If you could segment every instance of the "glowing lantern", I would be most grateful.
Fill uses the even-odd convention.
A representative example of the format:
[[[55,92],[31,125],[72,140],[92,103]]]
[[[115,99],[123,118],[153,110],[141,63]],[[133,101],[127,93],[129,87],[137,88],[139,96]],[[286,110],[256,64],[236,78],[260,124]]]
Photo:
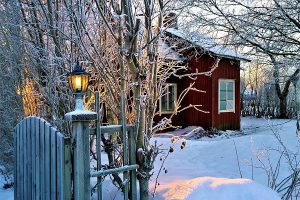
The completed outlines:
[[[86,92],[87,90],[89,81],[90,73],[83,71],[82,67],[77,61],[77,63],[73,71],[67,74],[68,79],[68,83],[70,87],[73,91],[75,94],[82,93]]]

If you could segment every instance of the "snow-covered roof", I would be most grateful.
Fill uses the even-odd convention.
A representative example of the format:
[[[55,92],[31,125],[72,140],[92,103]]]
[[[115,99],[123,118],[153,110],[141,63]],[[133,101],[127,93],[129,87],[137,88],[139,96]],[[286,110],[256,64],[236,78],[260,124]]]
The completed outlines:
[[[238,60],[251,61],[250,59],[243,55],[233,50],[226,48],[226,47],[216,43],[213,39],[205,35],[203,35],[198,32],[186,32],[173,28],[167,28],[166,31],[168,33],[185,40],[194,45],[204,50],[212,53],[216,55],[216,56],[234,59]]]
[[[167,59],[169,60],[178,61],[180,62],[185,60],[185,57],[177,52],[171,47],[167,43],[167,42],[161,39],[159,39],[158,42],[158,52],[161,58]]]

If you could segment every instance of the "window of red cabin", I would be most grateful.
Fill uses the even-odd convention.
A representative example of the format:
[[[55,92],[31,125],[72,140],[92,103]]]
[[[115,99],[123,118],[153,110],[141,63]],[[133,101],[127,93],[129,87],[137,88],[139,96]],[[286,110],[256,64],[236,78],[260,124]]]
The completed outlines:
[[[235,81],[231,79],[221,79],[219,80],[218,97],[218,109],[219,113],[224,112],[235,112],[235,89],[234,91],[235,85]]]
[[[175,102],[177,99],[177,85],[173,83],[166,83],[168,84],[164,84],[163,89],[164,90],[162,95],[160,99],[160,114],[165,114],[172,113],[175,109]]]

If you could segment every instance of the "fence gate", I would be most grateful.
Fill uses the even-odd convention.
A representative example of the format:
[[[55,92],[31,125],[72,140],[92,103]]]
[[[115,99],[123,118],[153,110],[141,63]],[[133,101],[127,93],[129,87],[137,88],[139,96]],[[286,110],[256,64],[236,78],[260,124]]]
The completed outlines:
[[[71,199],[71,171],[70,138],[66,138],[46,121],[37,117],[28,117],[20,122],[14,129],[14,151],[15,155],[14,178],[14,195],[15,199],[20,200],[45,199],[45,200],[64,199],[68,200]]]
[[[95,97],[96,101],[96,111],[98,115],[98,118],[96,126],[96,130],[92,131],[91,130],[91,134],[96,134],[97,144],[97,149],[96,149],[98,161],[97,166],[98,171],[91,172],[91,177],[97,177],[97,186],[98,200],[102,200],[102,188],[101,177],[107,175],[117,173],[123,173],[124,200],[137,200],[137,185],[136,170],[139,166],[136,163],[136,142],[135,127],[131,125],[126,125],[124,92],[121,92],[121,105],[122,125],[101,126],[99,118],[100,114],[100,110],[99,93],[97,92]],[[101,134],[105,133],[110,134],[116,132],[120,132],[122,137],[123,153],[123,166],[118,168],[110,169],[105,170],[101,168],[102,164],[101,163]]]

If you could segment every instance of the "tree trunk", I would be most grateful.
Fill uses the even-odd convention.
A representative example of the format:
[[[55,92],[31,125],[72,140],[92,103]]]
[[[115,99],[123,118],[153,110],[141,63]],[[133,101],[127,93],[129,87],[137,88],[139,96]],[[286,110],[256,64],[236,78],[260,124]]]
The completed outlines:
[[[289,93],[289,87],[293,80],[297,78],[299,73],[300,73],[300,69],[296,69],[294,73],[286,80],[282,91],[280,87],[279,74],[279,68],[277,63],[273,55],[269,55],[272,61],[274,68],[273,77],[274,75],[275,81],[275,87],[278,98],[279,96],[280,106],[280,113],[279,118],[288,118],[287,113],[287,97]]]
[[[146,178],[141,178],[139,179],[140,191],[140,200],[148,200],[149,198],[149,180]]]
[[[288,118],[287,113],[287,100],[286,96],[282,96],[284,97],[279,98],[280,104],[280,113],[279,118],[285,119]]]

